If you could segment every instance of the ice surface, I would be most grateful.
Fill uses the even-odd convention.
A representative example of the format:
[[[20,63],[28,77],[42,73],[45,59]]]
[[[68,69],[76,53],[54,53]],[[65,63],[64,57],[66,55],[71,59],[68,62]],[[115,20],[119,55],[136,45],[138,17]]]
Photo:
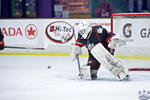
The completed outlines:
[[[81,80],[77,77],[78,71],[77,63],[76,61],[72,62],[70,57],[62,57],[42,56],[0,56],[0,100],[139,100],[138,98],[139,96],[138,92],[144,90],[150,91],[150,72],[130,72],[131,77],[132,81],[127,82],[123,81],[119,81],[115,79],[113,75],[104,68],[101,66],[98,73],[98,79],[96,80]],[[129,62],[131,61],[124,61],[129,63],[127,65],[131,65],[138,66],[140,61],[132,61],[132,63]],[[86,64],[87,58],[82,57],[84,58],[80,58],[81,65]],[[144,66],[150,65],[150,61],[145,63],[142,62],[142,65],[145,64]],[[51,66],[50,70],[46,67]]]

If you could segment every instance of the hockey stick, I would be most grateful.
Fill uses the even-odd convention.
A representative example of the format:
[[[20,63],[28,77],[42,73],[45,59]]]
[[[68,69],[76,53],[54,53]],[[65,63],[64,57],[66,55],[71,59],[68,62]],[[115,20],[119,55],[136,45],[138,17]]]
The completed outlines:
[[[36,48],[26,47],[22,47],[10,46],[4,46],[4,48],[8,48],[17,49],[25,49],[38,50],[45,50],[45,48]]]
[[[82,78],[83,74],[81,72],[80,62],[79,57],[79,53],[77,56],[76,54],[77,64],[78,62],[78,67],[80,79],[84,79]],[[76,43],[76,38],[74,28],[73,26],[73,32],[75,40]]]
[[[79,55],[76,56],[77,59],[78,67],[80,79],[84,79],[82,78],[83,74],[81,72],[80,62],[79,57]]]

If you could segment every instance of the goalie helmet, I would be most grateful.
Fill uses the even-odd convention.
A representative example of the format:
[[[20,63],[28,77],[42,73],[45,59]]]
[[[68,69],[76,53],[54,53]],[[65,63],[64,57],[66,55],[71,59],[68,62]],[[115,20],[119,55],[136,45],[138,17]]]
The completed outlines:
[[[79,23],[78,28],[78,33],[85,39],[86,39],[92,29],[90,25],[89,25],[87,21],[83,21]]]

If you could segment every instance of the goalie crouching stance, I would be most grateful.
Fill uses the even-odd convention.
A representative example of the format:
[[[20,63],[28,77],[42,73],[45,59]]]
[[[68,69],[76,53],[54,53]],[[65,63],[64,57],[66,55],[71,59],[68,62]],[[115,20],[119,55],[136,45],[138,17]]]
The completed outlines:
[[[126,43],[123,37],[120,36],[113,33],[108,33],[106,29],[101,26],[95,26],[91,27],[87,22],[88,21],[82,21],[84,22],[80,22],[77,28],[78,38],[76,41],[76,43],[72,45],[72,56],[73,60],[75,60],[77,56],[81,54],[81,47],[86,46],[86,47],[88,50],[89,56],[87,65],[80,68],[83,75],[83,78],[87,79],[91,79],[93,80],[97,78],[97,72],[100,67],[101,64],[103,64],[114,76],[120,80],[130,80],[130,77],[128,73],[128,69],[118,60],[113,56],[115,48],[119,47],[126,44]]]

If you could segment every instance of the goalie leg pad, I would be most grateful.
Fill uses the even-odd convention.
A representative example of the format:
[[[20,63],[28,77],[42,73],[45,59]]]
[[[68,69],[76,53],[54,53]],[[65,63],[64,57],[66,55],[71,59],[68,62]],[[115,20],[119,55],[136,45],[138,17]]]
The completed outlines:
[[[90,66],[89,66],[83,65],[85,66],[81,66],[81,67],[80,70],[81,68],[82,78],[85,79],[91,79]]]
[[[125,76],[129,74],[128,71],[128,69],[117,59],[106,50],[101,43],[98,43],[91,51],[92,55],[101,63],[111,72],[112,72],[114,76],[118,78],[119,80],[123,80],[125,77]]]

